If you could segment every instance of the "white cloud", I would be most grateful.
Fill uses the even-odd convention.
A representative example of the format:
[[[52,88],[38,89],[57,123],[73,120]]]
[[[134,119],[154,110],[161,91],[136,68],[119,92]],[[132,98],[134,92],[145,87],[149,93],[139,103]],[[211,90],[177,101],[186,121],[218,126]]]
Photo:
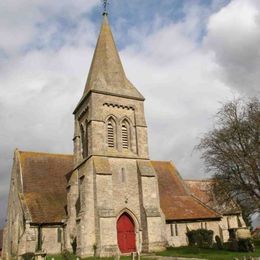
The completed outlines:
[[[199,153],[194,151],[194,147],[199,141],[199,136],[207,130],[212,124],[212,116],[220,106],[219,102],[226,98],[231,96],[230,89],[220,81],[216,79],[215,72],[218,67],[212,60],[212,56],[199,47],[184,34],[186,22],[175,25],[170,25],[142,40],[142,47],[137,54],[135,48],[130,47],[122,53],[123,59],[125,61],[127,73],[139,90],[143,93],[146,98],[146,115],[150,134],[149,137],[151,155],[152,159],[167,160],[173,160],[176,164],[183,176],[191,178],[208,177],[204,172],[203,165],[199,158]],[[167,43],[173,43],[168,46]]]
[[[84,18],[83,15],[92,9],[92,8],[99,3],[95,0],[88,0],[87,2],[83,0],[76,0],[72,1],[68,0],[63,0],[61,5],[60,1],[42,0],[32,1],[30,0],[10,0],[6,1],[0,1],[0,34],[1,38],[0,45],[0,49],[4,50],[8,55],[16,53],[23,47],[34,42],[38,36],[39,38],[43,32],[45,39],[49,38],[46,31],[42,32],[40,29],[42,25],[45,29],[52,31],[56,25],[54,20],[63,19],[79,23]]]
[[[259,94],[260,76],[260,4],[258,0],[235,0],[223,8],[217,13],[211,16],[208,25],[208,33],[205,42],[206,47],[214,53],[216,62],[220,65],[219,74],[226,83],[234,88],[251,95]]]
[[[229,85],[234,86],[234,78],[228,68],[237,66],[243,68],[243,75],[238,75],[247,85],[240,84],[236,89],[243,92],[250,81],[255,83],[249,86],[254,90],[258,79],[251,73],[256,73],[258,61],[253,53],[258,42],[257,19],[258,6],[250,0],[246,6],[245,18],[239,20],[239,29],[234,28],[232,22],[237,15],[234,1],[211,16],[210,10],[193,5],[185,7],[186,18],[177,23],[170,22],[162,28],[159,16],[152,25],[150,20],[146,25],[157,29],[149,36],[145,27],[131,27],[128,33],[136,37],[136,42],[127,46],[121,51],[122,60],[129,78],[146,98],[145,108],[149,131],[149,140],[152,159],[173,160],[184,177],[192,178],[205,177],[202,163],[199,159],[199,153],[193,151],[200,135],[209,129],[212,124],[212,117],[220,106],[219,102],[229,98],[233,95]],[[26,150],[68,153],[72,151],[73,121],[72,112],[82,94],[93,51],[93,42],[96,38],[98,25],[94,24],[84,16],[98,1],[76,1],[64,0],[62,10],[59,2],[47,0],[32,1],[28,0],[14,1],[0,1],[0,26],[1,38],[0,47],[11,56],[0,62],[0,119],[1,123],[0,134],[1,145],[0,156],[0,196],[8,192],[10,170],[12,162],[12,153],[15,147]],[[70,22],[75,23],[69,31],[61,32],[59,17],[68,17]],[[208,30],[203,46],[198,40],[201,36],[201,28],[209,19]],[[43,49],[28,48],[27,52],[19,52],[21,48],[38,41],[42,42]],[[118,35],[125,35],[124,27],[116,25]],[[62,44],[54,49],[52,43],[56,40],[61,40]],[[235,50],[231,47],[235,41],[240,43]],[[215,0],[215,4],[219,7],[220,0]],[[39,24],[44,25],[44,29],[38,26]],[[241,53],[241,48],[247,50]],[[246,57],[253,57],[254,61]],[[252,70],[247,69],[250,64]],[[225,20],[224,26],[221,18]],[[240,4],[244,1],[237,0]]]

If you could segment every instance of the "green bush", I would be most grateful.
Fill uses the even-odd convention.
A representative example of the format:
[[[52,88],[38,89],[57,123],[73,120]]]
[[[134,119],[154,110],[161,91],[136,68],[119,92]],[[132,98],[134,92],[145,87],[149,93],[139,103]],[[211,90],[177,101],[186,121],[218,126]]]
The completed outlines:
[[[230,239],[227,243],[226,241],[227,249],[234,252],[240,251],[239,250],[238,245],[238,241],[235,239],[234,238]]]
[[[260,248],[260,239],[254,239],[253,242],[255,246],[259,246]]]
[[[253,252],[255,251],[255,247],[253,243],[252,239],[248,238],[246,239],[239,239],[238,242],[238,251],[243,252]]]
[[[227,249],[234,252],[255,252],[255,246],[252,239],[249,238],[245,239],[231,239],[227,242],[224,244],[227,245]]]
[[[213,244],[213,236],[214,232],[211,230],[201,229],[197,229],[199,230],[192,230],[187,232],[186,234],[188,238],[189,244],[191,246],[196,246],[204,248],[211,248]]]
[[[76,257],[73,253],[69,253],[71,252],[64,250],[66,251],[63,251],[62,255],[63,259],[68,260],[75,260],[76,258]]]

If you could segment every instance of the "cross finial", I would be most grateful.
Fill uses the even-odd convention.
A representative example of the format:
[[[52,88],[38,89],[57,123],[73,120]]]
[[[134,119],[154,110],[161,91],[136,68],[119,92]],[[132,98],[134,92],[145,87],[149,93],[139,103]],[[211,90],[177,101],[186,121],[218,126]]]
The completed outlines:
[[[108,15],[108,4],[109,6],[108,0],[103,0],[103,9],[104,7],[103,15]]]

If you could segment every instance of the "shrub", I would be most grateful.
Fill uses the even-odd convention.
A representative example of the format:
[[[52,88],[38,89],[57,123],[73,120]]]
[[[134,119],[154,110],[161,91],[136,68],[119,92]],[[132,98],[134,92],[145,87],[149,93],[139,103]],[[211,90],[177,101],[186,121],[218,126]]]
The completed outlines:
[[[252,239],[248,238],[246,239],[239,239],[238,242],[238,251],[243,252],[253,252],[255,251],[255,247],[253,243]]]
[[[189,244],[189,245],[194,246],[196,246],[204,248],[211,248],[213,244],[213,236],[214,232],[211,230],[201,229],[197,229],[199,230],[194,230],[188,231],[186,234],[188,238]]]
[[[68,252],[70,251],[64,250],[66,251],[63,251],[62,255],[63,259],[68,260],[72,260],[76,259],[76,256],[72,253]]]
[[[227,245],[228,250],[236,252],[238,251],[238,241],[237,240],[233,238],[234,239],[232,239],[226,243]]]

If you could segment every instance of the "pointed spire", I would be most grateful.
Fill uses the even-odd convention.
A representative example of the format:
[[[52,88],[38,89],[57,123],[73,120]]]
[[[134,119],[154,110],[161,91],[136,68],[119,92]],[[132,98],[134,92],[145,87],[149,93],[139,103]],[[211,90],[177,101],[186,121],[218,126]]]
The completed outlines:
[[[109,24],[107,14],[106,12],[103,16],[103,22],[92,61],[86,85],[85,87],[84,96],[86,96],[90,91],[119,96],[121,96],[143,100],[143,97],[127,78],[124,71],[113,37]]]

